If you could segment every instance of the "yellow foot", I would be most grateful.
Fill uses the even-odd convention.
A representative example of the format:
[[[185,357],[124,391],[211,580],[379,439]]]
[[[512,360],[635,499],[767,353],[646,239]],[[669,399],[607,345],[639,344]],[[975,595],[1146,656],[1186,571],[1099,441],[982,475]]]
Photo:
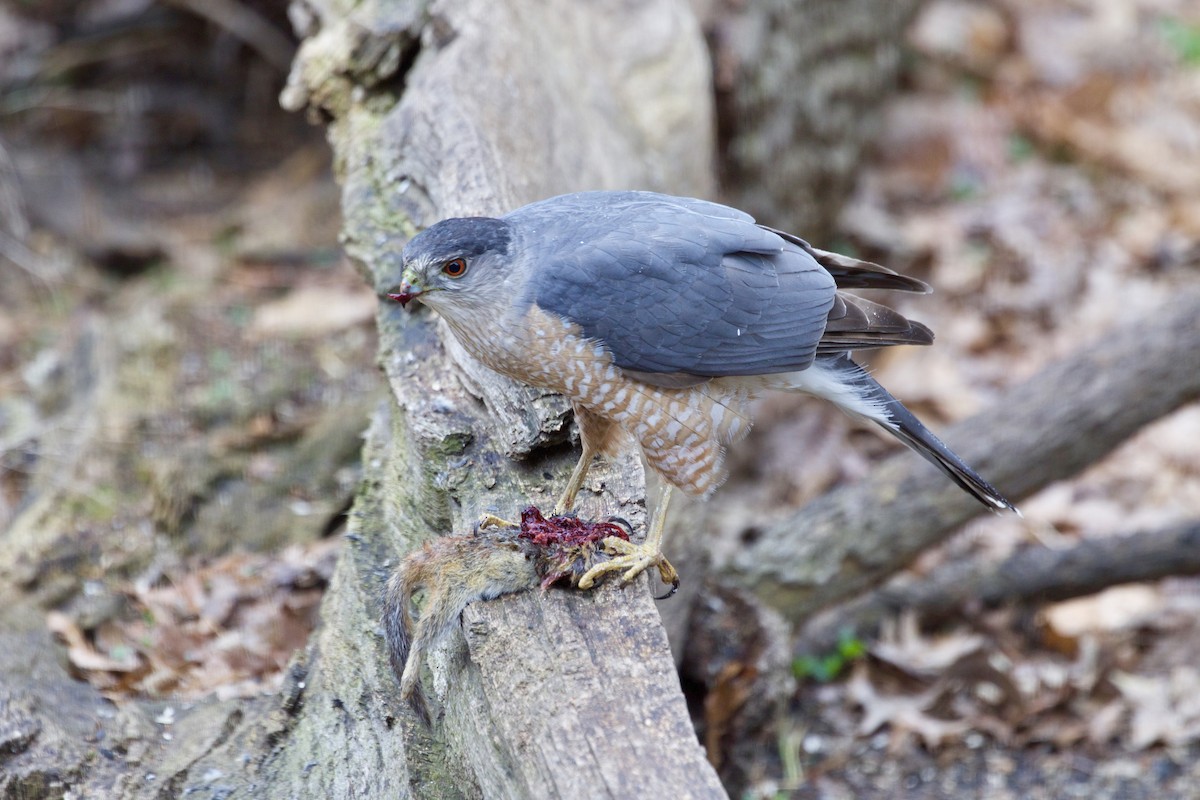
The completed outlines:
[[[590,589],[598,578],[612,572],[623,572],[621,577],[622,583],[627,584],[651,566],[657,568],[662,582],[671,586],[669,592],[655,599],[664,599],[670,597],[677,591],[680,582],[677,572],[656,546],[649,544],[637,544],[615,537],[607,537],[602,542],[606,551],[613,557],[590,568],[579,580],[577,588],[585,590]]]
[[[519,528],[520,524],[509,521],[489,513],[485,513],[480,518],[476,524],[476,530],[487,528]]]

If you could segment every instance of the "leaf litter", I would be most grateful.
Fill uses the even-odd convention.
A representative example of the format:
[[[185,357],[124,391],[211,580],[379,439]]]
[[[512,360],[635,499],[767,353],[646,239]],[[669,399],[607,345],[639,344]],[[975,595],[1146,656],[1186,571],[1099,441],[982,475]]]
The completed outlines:
[[[1109,327],[1139,315],[1149,316],[1182,287],[1197,284],[1200,248],[1200,6],[1184,0],[1111,0],[1101,3],[1019,0],[989,3],[939,0],[926,4],[909,33],[916,55],[906,87],[889,104],[875,162],[865,169],[840,225],[846,238],[870,258],[929,281],[937,291],[928,297],[894,299],[901,311],[932,326],[937,346],[889,351],[871,365],[881,382],[938,428],[986,407],[996,393],[1099,337]],[[846,748],[885,736],[889,751],[964,752],[980,734],[1004,746],[1135,752],[1200,744],[1200,673],[1194,665],[1200,648],[1200,583],[1173,578],[1153,585],[1123,587],[1027,611],[964,612],[948,629],[924,632],[914,618],[900,618],[842,683],[801,688],[800,704],[814,704]],[[946,545],[919,558],[914,568],[923,575],[952,559],[999,559],[1030,543],[1052,547],[1200,518],[1200,408],[1193,405],[1158,420],[1078,477],[1050,486],[1021,504],[1026,520],[978,519]],[[767,519],[758,508],[797,507],[832,486],[855,479],[889,443],[863,437],[854,423],[784,397],[762,401],[750,456],[738,462],[727,490],[743,528]]]
[[[287,662],[305,643],[316,622],[320,601],[331,577],[340,542],[335,539],[323,539],[312,543],[290,546],[275,554],[234,553],[201,567],[156,571],[115,590],[122,601],[120,612],[86,632],[66,613],[55,611],[48,615],[48,627],[68,644],[68,660],[75,671],[113,699],[130,696],[193,699],[213,694],[222,699],[278,690]]]

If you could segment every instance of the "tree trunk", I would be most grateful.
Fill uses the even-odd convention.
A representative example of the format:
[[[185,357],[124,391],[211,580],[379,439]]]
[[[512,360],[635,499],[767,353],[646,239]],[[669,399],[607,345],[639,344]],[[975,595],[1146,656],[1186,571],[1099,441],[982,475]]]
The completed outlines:
[[[721,157],[720,174],[723,195],[730,202],[777,228],[794,231],[816,243],[828,241],[843,203],[853,187],[859,161],[878,132],[884,100],[895,88],[902,68],[903,32],[919,7],[919,0],[760,0],[751,4],[734,0],[692,0],[700,11],[713,53]]]
[[[307,705],[296,730],[324,735],[346,715],[378,736],[370,760],[336,766],[304,747],[286,747],[264,765],[264,773],[298,785],[310,759],[332,789],[353,787],[382,764],[415,794],[489,797],[622,796],[664,793],[713,798],[724,793],[693,732],[662,626],[644,580],[624,590],[612,583],[593,593],[529,592],[467,607],[461,638],[433,657],[431,686],[444,711],[431,730],[423,730],[400,703],[372,624],[380,611],[375,591],[399,555],[432,536],[467,532],[484,511],[513,519],[525,502],[549,506],[566,480],[578,450],[560,447],[568,433],[565,401],[480,369],[427,314],[384,304],[380,313],[382,359],[395,404],[378,413],[368,438],[366,458],[373,476],[355,506],[352,557],[344,559],[335,593],[367,591],[353,607],[354,619],[327,629],[314,653],[357,651],[344,665],[315,664],[325,682],[316,696],[349,699],[338,709],[325,702]],[[372,74],[372,65],[352,61],[330,67],[329,54],[370,52],[370,27],[388,31],[390,19],[325,19],[303,47],[286,100],[307,99],[334,115],[329,131],[344,182],[345,244],[381,290],[397,282],[399,248],[411,233],[443,216],[499,213],[535,199],[572,190],[637,186],[689,194],[711,195],[710,89],[701,33],[685,5],[669,0],[631,6],[620,2],[529,4],[479,1],[436,6],[415,50],[398,54],[412,65],[405,75]],[[613,514],[644,524],[644,482],[639,461],[632,453],[596,471],[580,501],[583,515]],[[352,698],[343,683],[346,673],[357,675]]]

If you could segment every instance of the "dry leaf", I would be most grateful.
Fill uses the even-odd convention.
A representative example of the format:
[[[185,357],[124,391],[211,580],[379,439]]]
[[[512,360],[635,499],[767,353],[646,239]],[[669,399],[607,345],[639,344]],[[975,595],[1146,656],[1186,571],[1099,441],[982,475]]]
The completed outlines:
[[[1189,744],[1200,739],[1200,672],[1189,666],[1178,666],[1168,676],[1147,677],[1125,673],[1114,673],[1112,680],[1128,703],[1132,713],[1129,746],[1139,750],[1160,742],[1169,746]]]
[[[913,46],[926,55],[947,60],[974,70],[981,71],[992,68],[1008,47],[1012,36],[1007,19],[1001,11],[992,6],[960,0],[937,0],[925,5],[909,32],[909,39]]]
[[[923,636],[919,631],[916,615],[910,612],[904,612],[896,619],[885,623],[879,639],[870,649],[871,654],[917,677],[934,677],[961,661],[964,657],[980,650],[984,643],[981,636],[959,632],[952,632],[934,637]]]
[[[1161,591],[1156,586],[1136,585],[1111,587],[1097,594],[1058,603],[1044,609],[1042,614],[1058,636],[1077,638],[1087,633],[1111,632],[1134,627],[1162,612],[1164,601]]]
[[[890,726],[894,742],[908,734],[916,734],[927,748],[935,749],[951,739],[959,737],[970,730],[970,725],[961,720],[938,719],[926,713],[942,694],[938,688],[916,695],[885,695],[878,693],[869,680],[866,665],[858,664],[847,685],[848,698],[863,708],[864,715],[857,732],[864,736],[873,734],[885,725]]]
[[[75,622],[61,612],[53,611],[47,614],[47,627],[54,633],[63,638],[68,647],[67,656],[72,665],[78,669],[87,672],[133,672],[143,667],[134,649],[125,649],[125,657],[118,659],[103,655],[95,650],[87,641],[85,635]]]
[[[88,673],[88,679],[112,697],[130,693],[157,696],[197,697],[214,692],[230,697],[258,693],[276,685],[294,651],[303,647],[316,620],[324,585],[330,576],[339,541],[334,539],[289,547],[275,556],[237,553],[181,575],[165,574],[159,585],[136,584],[128,590],[134,606],[132,617],[107,621],[95,631],[95,640],[110,652],[129,652],[129,663],[106,658],[89,645],[83,632],[62,614],[51,615],[47,623],[67,641],[72,663]],[[128,678],[115,680],[111,673],[124,670]]]

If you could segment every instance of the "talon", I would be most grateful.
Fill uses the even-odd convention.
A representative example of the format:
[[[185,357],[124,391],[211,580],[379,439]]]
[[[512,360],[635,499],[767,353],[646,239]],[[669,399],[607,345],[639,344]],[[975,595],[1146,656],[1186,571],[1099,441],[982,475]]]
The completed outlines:
[[[680,583],[678,579],[672,581],[669,589],[665,594],[653,596],[656,601],[669,599],[677,593]]]
[[[613,572],[620,572],[621,583],[625,586],[650,567],[656,567],[664,583],[671,583],[673,588],[664,598],[673,595],[678,585],[678,574],[654,544],[636,544],[611,535],[602,541],[603,550],[612,557],[608,560],[593,566],[580,578],[577,587],[584,590],[591,588],[598,578]]]
[[[632,524],[627,520],[622,517],[616,516],[610,516],[604,522],[615,525],[624,529],[628,535],[632,537],[634,530]]]
[[[656,600],[663,600],[668,599],[676,594],[680,586],[680,579],[677,572],[671,564],[664,558],[657,565],[662,583],[671,585],[669,589],[665,594],[653,597]]]

